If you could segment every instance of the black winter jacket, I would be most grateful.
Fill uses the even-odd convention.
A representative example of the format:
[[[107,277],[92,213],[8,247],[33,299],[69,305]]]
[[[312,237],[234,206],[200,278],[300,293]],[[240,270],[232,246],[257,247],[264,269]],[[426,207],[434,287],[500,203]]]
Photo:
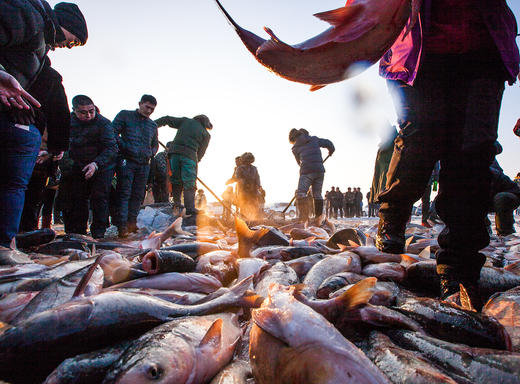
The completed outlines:
[[[141,115],[135,110],[122,110],[113,120],[112,125],[115,132],[121,158],[133,161],[140,164],[148,164],[152,156],[154,156],[158,149],[158,137],[157,124],[152,120]]]
[[[117,144],[112,126],[109,120],[98,113],[94,120],[87,122],[80,121],[72,112],[71,117],[70,148],[69,153],[70,158],[74,161],[74,168],[82,168],[86,165],[92,162],[96,162],[99,170],[114,168],[117,155]]]
[[[320,148],[327,148],[331,155],[335,150],[333,143],[329,140],[307,135],[308,134],[302,134],[297,138],[292,150],[297,162],[300,166],[300,174],[304,174],[325,172],[325,169],[323,165],[323,160]]]
[[[39,118],[36,124],[42,134],[45,128],[47,130],[47,147],[49,152],[56,153],[67,150],[69,145],[70,112],[65,91],[62,84],[62,78],[60,74],[52,68],[48,57],[46,57],[44,66],[40,74],[33,85],[28,90],[41,104],[41,108],[36,110],[36,112]]]
[[[62,40],[63,36],[54,12],[46,1],[34,0],[1,0],[0,5],[0,65],[4,67],[6,71],[15,77],[24,88],[29,88],[35,80],[43,67],[44,59],[48,50],[47,45],[55,44],[57,33],[59,37],[58,40]]]

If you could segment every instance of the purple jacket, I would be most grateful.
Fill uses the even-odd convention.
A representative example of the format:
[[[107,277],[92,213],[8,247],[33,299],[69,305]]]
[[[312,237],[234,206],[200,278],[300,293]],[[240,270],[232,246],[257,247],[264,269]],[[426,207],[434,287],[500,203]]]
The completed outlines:
[[[432,0],[424,0],[421,16],[404,41],[403,38],[405,31],[404,29],[390,50],[386,52],[380,62],[380,75],[386,79],[401,80],[413,86],[420,64],[422,49],[422,36],[424,28],[423,23],[429,23],[429,15],[428,10],[431,6]],[[514,83],[519,72],[520,61],[518,48],[516,44],[517,26],[514,15],[507,5],[506,0],[477,0],[480,4],[477,8],[481,12],[483,21],[486,25],[491,36],[497,47],[508,74],[508,80],[510,84]]]

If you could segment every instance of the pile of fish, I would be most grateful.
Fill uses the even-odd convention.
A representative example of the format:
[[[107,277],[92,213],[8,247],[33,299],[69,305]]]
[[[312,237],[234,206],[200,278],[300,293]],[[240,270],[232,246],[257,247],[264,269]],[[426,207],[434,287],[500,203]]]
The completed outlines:
[[[162,232],[147,234],[145,227],[131,239],[97,241],[85,235],[57,235],[51,230],[42,230],[17,236],[18,250],[0,249],[0,380],[12,383],[143,383],[153,381],[167,383],[487,383],[520,383],[520,237],[496,238],[483,252],[489,257],[480,277],[482,300],[487,303],[480,313],[465,305],[438,301],[438,282],[435,271],[436,231],[409,223],[407,231],[407,253],[400,255],[381,253],[373,245],[375,222],[320,221],[322,225],[310,226],[299,223],[266,223],[253,226],[237,219],[232,229],[213,218],[196,227],[182,227],[181,216]]]

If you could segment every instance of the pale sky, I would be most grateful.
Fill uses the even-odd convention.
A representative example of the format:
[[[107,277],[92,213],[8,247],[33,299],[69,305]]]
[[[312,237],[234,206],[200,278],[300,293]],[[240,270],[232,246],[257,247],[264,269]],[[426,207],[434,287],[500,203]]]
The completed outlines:
[[[75,0],[86,18],[89,28],[89,39],[86,46],[70,50],[62,49],[49,53],[54,67],[62,74],[69,99],[78,94],[86,94],[92,98],[105,117],[112,119],[121,109],[135,109],[142,93],[152,94],[158,99],[158,105],[152,119],[166,115],[191,117],[202,113],[208,115],[214,125],[211,142],[205,156],[199,164],[199,177],[219,195],[225,190],[224,182],[232,175],[235,157],[246,151],[254,154],[268,202],[289,201],[296,189],[299,169],[291,152],[288,136],[290,128],[306,128],[311,134],[332,140],[337,152],[326,162],[325,189],[338,185],[343,192],[348,186],[361,188],[364,195],[371,185],[374,162],[379,140],[375,132],[378,126],[386,121],[395,124],[395,112],[384,82],[377,74],[377,64],[353,79],[331,85],[311,94],[308,86],[287,81],[273,74],[260,65],[245,48],[212,0]],[[265,38],[264,26],[270,26],[280,39],[290,44],[301,42],[325,30],[329,26],[311,15],[315,13],[340,7],[345,3],[337,0],[295,0],[291,1],[259,0],[222,0],[223,5],[241,26]],[[518,82],[504,92],[499,128],[499,139],[505,149],[498,159],[507,174],[513,178],[520,169],[520,139],[512,134],[512,128],[520,115],[520,86]],[[173,139],[176,131],[166,127],[159,130],[160,140],[165,143]],[[516,17],[520,20],[520,1],[508,0]],[[354,106],[353,95],[362,95],[366,102],[361,106]],[[53,5],[59,1],[49,1]]]

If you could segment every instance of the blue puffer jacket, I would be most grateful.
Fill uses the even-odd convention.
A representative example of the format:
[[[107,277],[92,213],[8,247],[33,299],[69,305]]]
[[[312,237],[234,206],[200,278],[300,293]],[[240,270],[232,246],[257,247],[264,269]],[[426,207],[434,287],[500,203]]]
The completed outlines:
[[[123,110],[115,117],[112,123],[116,136],[121,158],[133,161],[142,164],[147,164],[158,150],[158,137],[157,124],[152,120],[141,115],[135,110]]]
[[[306,134],[301,134],[296,140],[292,150],[293,153],[297,162],[300,166],[300,174],[305,174],[325,172],[325,169],[323,165],[323,160],[320,148],[327,148],[331,155],[335,150],[333,143],[329,140],[320,138]]]

